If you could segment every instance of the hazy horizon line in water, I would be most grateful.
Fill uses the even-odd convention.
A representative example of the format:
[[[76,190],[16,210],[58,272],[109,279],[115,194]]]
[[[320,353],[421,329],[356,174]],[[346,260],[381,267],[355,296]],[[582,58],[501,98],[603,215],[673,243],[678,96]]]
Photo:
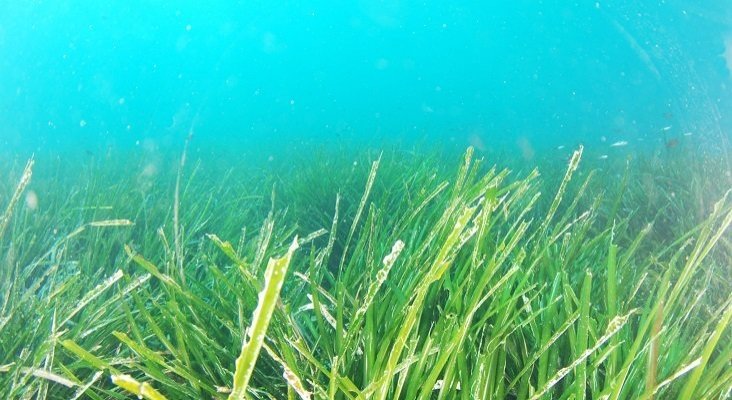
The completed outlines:
[[[173,149],[192,125],[198,136],[243,147],[250,141],[271,140],[278,146],[312,140],[375,143],[394,136],[398,142],[430,141],[436,146],[519,149],[519,154],[544,152],[556,147],[596,146],[602,136],[610,143],[628,142],[627,148],[654,147],[662,127],[674,126],[666,142],[683,147],[682,134],[693,131],[695,141],[728,147],[732,132],[730,54],[732,21],[715,5],[700,6],[586,3],[526,4],[452,3],[420,8],[407,2],[386,2],[383,9],[362,3],[336,5],[321,3],[283,5],[253,4],[152,6],[143,13],[133,5],[90,4],[84,9],[65,8],[63,2],[32,4],[8,3],[0,17],[0,51],[4,73],[0,78],[0,145],[34,151],[53,151],[85,145],[95,152],[104,152],[107,146],[126,147],[150,137]],[[248,13],[230,12],[245,7]]]

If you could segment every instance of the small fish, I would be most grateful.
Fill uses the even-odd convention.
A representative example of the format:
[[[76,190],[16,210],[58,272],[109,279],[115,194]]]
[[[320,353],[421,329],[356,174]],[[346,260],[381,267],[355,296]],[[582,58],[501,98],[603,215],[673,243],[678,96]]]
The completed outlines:
[[[598,157],[600,160],[604,160],[608,158],[608,155],[602,155]]]
[[[563,145],[561,145],[557,147],[557,150],[561,150],[565,148],[565,146]]]
[[[666,126],[662,128],[662,132],[663,130],[664,132],[668,131],[673,127],[669,125],[670,126]]]
[[[620,147],[628,145],[628,142],[626,141],[618,141],[616,142],[611,144],[610,147]]]
[[[686,132],[682,135],[689,137],[687,136],[691,136],[694,134],[691,132]]]

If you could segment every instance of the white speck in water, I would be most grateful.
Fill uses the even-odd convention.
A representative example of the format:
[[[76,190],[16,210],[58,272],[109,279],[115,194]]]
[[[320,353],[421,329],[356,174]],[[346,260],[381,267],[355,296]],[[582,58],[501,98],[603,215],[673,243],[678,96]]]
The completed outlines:
[[[694,134],[691,132],[686,132],[682,135],[687,136],[691,136]]]
[[[192,27],[191,24],[187,24],[185,28],[186,31],[191,31]]]
[[[151,177],[156,175],[158,171],[157,167],[153,164],[149,162],[144,168],[141,174],[142,176],[147,177]]]
[[[608,155],[602,155],[598,157],[599,159],[604,160],[608,158]]]
[[[295,103],[294,99],[291,99],[289,103],[290,105],[294,105]]]
[[[31,190],[26,194],[25,201],[26,207],[30,210],[36,210],[38,206],[38,197],[35,191]]]
[[[628,142],[626,141],[618,141],[610,145],[610,147],[622,147],[628,145]]]
[[[79,122],[80,127],[82,127],[82,128],[86,126],[87,122],[83,119]]]
[[[606,142],[607,140],[606,136],[601,136],[600,140],[602,141],[600,142]]]
[[[125,99],[124,97],[120,97],[118,100],[118,104],[121,105],[123,105],[125,103]]]
[[[663,127],[662,130],[664,131],[668,131],[673,127],[671,126],[665,126],[667,127]]]
[[[561,145],[557,147],[557,150],[561,150],[565,148],[565,146],[563,145]]]

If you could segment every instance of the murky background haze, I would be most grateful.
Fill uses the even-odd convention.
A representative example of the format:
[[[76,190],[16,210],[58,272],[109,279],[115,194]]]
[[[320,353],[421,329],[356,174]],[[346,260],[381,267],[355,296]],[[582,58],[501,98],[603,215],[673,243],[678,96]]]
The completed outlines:
[[[426,142],[439,146],[520,149],[547,152],[563,145],[569,149],[580,143],[600,148],[625,140],[628,148],[640,149],[679,137],[686,144],[726,148],[732,125],[732,3],[721,1],[568,2],[564,1],[460,2],[372,1],[347,2],[323,1],[298,2],[246,1],[235,2],[97,1],[5,1],[0,2],[0,145],[14,152],[98,151],[148,145],[177,148],[191,128],[199,145],[249,148],[254,145],[286,146],[297,142]]]

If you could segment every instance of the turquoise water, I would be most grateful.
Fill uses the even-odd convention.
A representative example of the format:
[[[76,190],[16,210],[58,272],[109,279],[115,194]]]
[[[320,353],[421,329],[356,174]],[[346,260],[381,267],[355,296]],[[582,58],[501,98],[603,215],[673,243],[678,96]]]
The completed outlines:
[[[111,147],[128,148],[152,141],[163,149],[179,145],[192,130],[198,144],[233,147],[257,144],[284,145],[295,142],[420,142],[462,148],[471,144],[480,150],[498,147],[529,154],[582,144],[603,154],[612,143],[627,142],[626,150],[678,143],[726,148],[732,125],[732,5],[726,1],[565,2],[561,1],[470,2],[363,1],[353,2],[186,2],[4,1],[0,6],[0,144],[7,149],[40,152],[83,149],[94,153]]]

